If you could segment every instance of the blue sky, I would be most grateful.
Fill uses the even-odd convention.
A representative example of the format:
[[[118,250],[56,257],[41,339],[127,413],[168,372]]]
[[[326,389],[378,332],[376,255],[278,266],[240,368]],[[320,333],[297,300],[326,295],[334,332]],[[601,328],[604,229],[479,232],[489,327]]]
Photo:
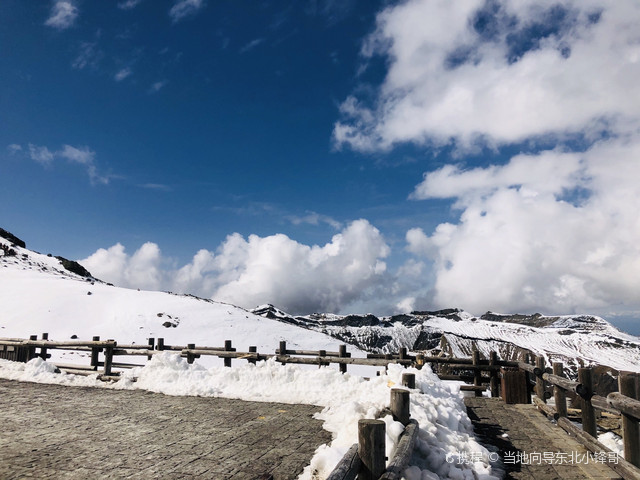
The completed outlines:
[[[250,307],[267,301],[298,314],[316,310],[392,312],[456,306],[472,311],[539,311],[552,314],[588,312],[619,320],[637,318],[640,257],[637,185],[640,117],[638,7],[634,1],[548,3],[489,0],[442,4],[427,0],[399,2],[343,1],[255,2],[186,0],[101,2],[70,0],[26,2],[6,0],[0,4],[0,163],[0,216],[3,228],[25,238],[30,248],[81,260],[96,276],[123,286],[189,292]]]

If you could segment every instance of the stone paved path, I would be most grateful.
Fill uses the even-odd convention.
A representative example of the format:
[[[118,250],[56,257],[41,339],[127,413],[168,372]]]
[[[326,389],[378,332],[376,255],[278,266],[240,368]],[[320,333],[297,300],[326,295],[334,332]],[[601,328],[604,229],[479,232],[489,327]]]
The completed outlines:
[[[331,440],[330,434],[322,429],[321,422],[311,416],[321,408],[315,406],[246,402],[237,400],[191,397],[174,397],[142,391],[120,391],[27,383],[0,379],[0,479],[37,478],[63,478],[94,479],[105,478],[172,479],[187,478],[252,480],[270,472],[275,480],[296,478],[308,464],[316,448]]]
[[[468,413],[480,442],[498,452],[503,461],[506,472],[505,479],[534,480],[569,479],[573,480],[584,479],[621,479],[619,475],[606,466],[586,459],[587,449],[542,415],[534,405],[507,405],[501,399],[481,397],[466,397],[465,402]],[[536,453],[542,456],[546,453],[548,461],[531,456],[526,462],[518,462],[517,454],[527,454]]]

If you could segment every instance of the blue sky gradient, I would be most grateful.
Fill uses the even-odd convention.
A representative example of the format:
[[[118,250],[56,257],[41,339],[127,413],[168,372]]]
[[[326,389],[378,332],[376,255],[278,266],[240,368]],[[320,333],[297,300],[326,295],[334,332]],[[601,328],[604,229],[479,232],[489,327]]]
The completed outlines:
[[[30,248],[81,260],[97,276],[124,286],[188,292],[251,307],[268,301],[296,314],[322,310],[386,313],[457,306],[478,314],[486,310],[556,314],[587,312],[629,322],[638,317],[640,274],[631,267],[640,261],[640,227],[632,220],[640,202],[640,191],[627,179],[639,172],[635,155],[640,146],[639,37],[629,26],[640,19],[640,10],[632,0],[611,4],[594,0],[541,6],[535,2],[473,1],[448,6],[425,0],[401,2],[350,1],[251,2],[186,0],[101,2],[66,0],[28,2],[5,0],[0,5],[0,163],[0,217],[2,227],[26,239]],[[606,192],[623,182],[618,201]],[[601,164],[604,158],[615,158],[614,167]],[[612,229],[620,233],[602,242]]]

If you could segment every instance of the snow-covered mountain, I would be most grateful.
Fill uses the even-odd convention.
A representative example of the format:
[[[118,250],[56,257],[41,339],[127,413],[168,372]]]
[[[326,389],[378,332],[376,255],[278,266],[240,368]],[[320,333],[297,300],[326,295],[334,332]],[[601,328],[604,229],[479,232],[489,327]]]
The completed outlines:
[[[526,352],[544,356],[548,366],[554,361],[562,361],[569,370],[575,372],[578,366],[597,364],[619,370],[640,371],[640,338],[621,332],[602,318],[588,315],[546,316],[540,314],[528,315],[507,315],[488,312],[479,318],[459,309],[451,309],[429,312],[418,312],[379,318],[371,314],[363,315],[353,315],[315,314],[303,316],[292,316],[271,305],[265,305],[252,310],[255,314],[333,336],[345,342],[371,352],[384,353],[394,352],[403,347],[415,352],[428,351],[469,358],[474,346],[487,358],[492,350],[497,351],[500,358],[510,360],[521,360]]]
[[[225,340],[231,340],[237,351],[247,351],[249,346],[257,346],[258,352],[273,353],[281,340],[286,340],[289,348],[336,351],[341,342],[330,336],[259,316],[237,306],[190,296],[119,288],[94,278],[76,262],[28,250],[24,242],[4,230],[0,230],[0,337],[25,338],[47,332],[51,340],[68,340],[72,338],[87,340],[99,335],[103,339],[113,339],[123,344],[146,344],[149,337],[164,337],[166,345],[186,345],[190,343],[207,346],[223,346]],[[77,352],[61,353],[66,363],[77,359],[79,363],[87,363]],[[357,357],[365,354],[357,349],[349,349]]]
[[[48,332],[51,339],[64,340],[74,337],[85,340],[99,334],[103,339],[112,338],[122,343],[146,343],[149,337],[164,337],[166,344],[222,346],[228,339],[241,351],[255,344],[260,352],[270,352],[277,348],[280,340],[286,340],[290,348],[335,350],[343,342],[358,347],[349,351],[362,356],[364,351],[379,353],[393,352],[404,346],[412,351],[439,351],[456,356],[468,357],[475,346],[485,357],[494,349],[502,359],[520,359],[528,351],[545,356],[548,363],[562,360],[571,372],[582,364],[599,364],[618,370],[640,371],[640,338],[623,333],[601,318],[587,315],[576,316],[506,315],[490,313],[477,317],[458,309],[411,313],[379,318],[371,314],[363,315],[314,314],[294,317],[269,304],[250,311],[229,304],[183,295],[118,288],[94,278],[76,262],[31,251],[22,240],[0,228],[0,337],[21,337]]]

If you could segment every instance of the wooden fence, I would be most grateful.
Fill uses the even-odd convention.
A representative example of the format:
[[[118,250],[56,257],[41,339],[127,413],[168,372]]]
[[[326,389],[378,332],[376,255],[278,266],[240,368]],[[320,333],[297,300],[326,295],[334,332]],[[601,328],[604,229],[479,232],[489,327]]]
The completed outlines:
[[[529,363],[499,360],[495,352],[491,352],[488,359],[481,359],[478,352],[474,351],[471,358],[439,357],[408,354],[406,349],[402,349],[396,354],[370,354],[365,358],[354,358],[342,344],[337,351],[288,349],[285,341],[281,341],[274,353],[259,353],[254,345],[245,352],[238,352],[229,339],[220,347],[199,346],[195,344],[180,346],[164,344],[164,338],[149,339],[147,345],[119,344],[114,340],[102,340],[96,336],[90,341],[51,341],[45,333],[40,340],[34,335],[30,339],[0,338],[0,358],[25,362],[35,357],[50,358],[50,350],[57,349],[89,353],[90,365],[70,365],[54,362],[59,369],[71,373],[88,375],[98,373],[101,379],[114,380],[119,378],[119,370],[143,365],[143,362],[133,364],[116,360],[123,356],[138,356],[146,360],[163,351],[177,351],[191,363],[202,356],[212,356],[223,358],[225,367],[230,367],[232,360],[244,360],[252,363],[273,358],[284,364],[288,363],[323,366],[338,363],[341,372],[346,372],[348,365],[360,365],[385,368],[390,362],[419,368],[428,363],[441,379],[463,381],[471,384],[461,386],[461,390],[471,390],[478,396],[488,389],[492,397],[501,396],[506,403],[531,403],[531,394],[535,393],[534,403],[546,414],[554,419],[560,427],[576,438],[594,453],[609,452],[607,448],[597,441],[596,417],[599,410],[621,415],[623,427],[624,458],[608,465],[625,478],[640,479],[640,374],[622,371],[618,378],[619,390],[604,397],[594,394],[591,368],[579,368],[577,383],[564,377],[562,363],[553,363],[553,369],[546,368],[542,357],[537,357],[535,365]],[[567,392],[572,392],[582,399],[582,429],[567,420]],[[546,404],[552,387],[555,407]],[[529,377],[536,379],[533,385]]]
[[[609,467],[626,479],[640,479],[640,426],[640,374],[633,372],[620,372],[618,376],[618,392],[609,393],[606,398],[595,394],[593,384],[593,368],[578,368],[578,381],[572,381],[564,377],[564,368],[562,362],[554,362],[551,370],[546,367],[544,358],[537,357],[534,365],[524,362],[517,363],[520,371],[533,375],[535,379],[535,403],[541,411],[556,421],[558,426],[577,439],[593,453],[610,453],[610,450],[597,440],[597,417],[601,410],[621,416],[624,457],[608,463]],[[575,393],[581,400],[581,429],[567,419],[567,392]],[[551,396],[548,392],[548,386],[553,388],[554,406],[547,405],[547,401]]]

